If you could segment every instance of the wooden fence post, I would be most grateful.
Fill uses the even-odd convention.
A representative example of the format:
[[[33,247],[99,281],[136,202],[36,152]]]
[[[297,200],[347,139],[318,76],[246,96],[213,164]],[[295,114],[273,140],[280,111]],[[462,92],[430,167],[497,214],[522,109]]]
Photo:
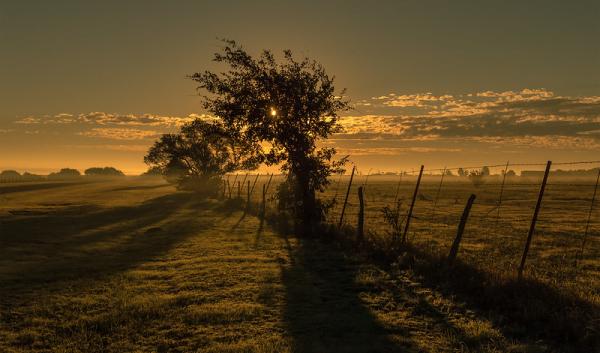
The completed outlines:
[[[363,188],[361,185],[358,189],[359,207],[358,218],[357,235],[357,239],[359,243],[362,243],[364,238],[364,201]]]
[[[580,258],[582,258],[584,252],[584,248],[586,243],[587,233],[588,235],[589,226],[592,214],[595,201],[599,182],[600,178],[600,168],[599,168],[597,177],[591,202],[586,224],[584,235],[582,241],[579,257]]]
[[[507,174],[509,165],[509,161],[507,161],[503,176],[501,185],[500,190],[497,208],[496,227],[499,223],[500,209],[502,201],[504,188]]]
[[[256,177],[253,183],[252,188],[250,192],[252,194],[257,182],[260,175],[260,173],[257,173]]]
[[[231,187],[229,191],[230,195],[230,199],[231,197],[232,192],[231,188],[235,187],[238,176],[238,174],[236,173],[233,181],[231,185]]]
[[[266,211],[266,184],[263,184],[262,187],[262,201],[260,214],[261,220],[264,220]]]
[[[448,261],[449,265],[453,264],[458,252],[460,243],[464,232],[469,214],[476,197],[476,194],[471,194],[468,200],[462,215],[460,221],[458,228],[456,237],[451,247],[450,252],[448,257]]]
[[[244,175],[244,179],[243,177],[241,184],[244,185],[245,185],[245,183],[249,173],[247,173]]]
[[[446,167],[444,167],[441,177],[433,204],[432,209],[432,215],[431,213],[432,220],[433,222],[433,217],[435,216],[435,212],[437,204],[441,190],[445,174],[446,174]]]
[[[406,241],[407,236],[409,228],[411,217],[412,219],[412,214],[418,193],[419,187],[423,172],[425,166],[421,165],[420,170],[416,184],[409,211],[406,219],[405,226],[402,238],[402,243],[405,243]]]
[[[241,197],[241,184],[238,180],[238,189],[237,198],[240,199]]]
[[[351,187],[356,167],[354,165],[353,167],[349,183],[348,187],[343,206],[341,212],[340,218],[338,226],[338,229],[342,227],[343,221],[345,211]]]
[[[250,210],[250,208],[251,198],[250,200],[251,195],[250,190],[251,192],[250,186],[250,182],[248,179],[247,184],[247,206],[246,204],[247,210]]]
[[[552,162],[548,160],[546,167],[540,190],[532,219],[531,224],[526,242],[521,261],[518,271],[518,278],[522,280],[522,277],[525,265],[533,234],[534,234],[537,220],[546,185]]]
[[[266,191],[268,191],[270,185],[272,180],[273,176],[274,173],[271,173],[271,174],[266,185]]]
[[[223,182],[223,188],[222,195],[222,199],[225,199],[227,186],[227,182],[226,180],[222,180]]]
[[[400,177],[398,182],[394,199],[394,204],[396,204],[399,196],[400,186],[402,181],[403,171],[400,172]]]

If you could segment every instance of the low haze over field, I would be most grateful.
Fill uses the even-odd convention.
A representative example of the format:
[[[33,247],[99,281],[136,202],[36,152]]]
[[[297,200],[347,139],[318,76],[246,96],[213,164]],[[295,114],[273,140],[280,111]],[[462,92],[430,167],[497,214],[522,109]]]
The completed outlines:
[[[600,49],[597,39],[600,35],[598,1],[559,2],[511,1],[478,7],[479,2],[411,1],[382,1],[375,4],[357,1],[305,2],[163,2],[147,1],[84,3],[73,1],[33,2],[3,2],[0,6],[0,74],[0,169],[28,170],[43,173],[66,166],[82,169],[97,165],[115,165],[129,174],[144,172],[143,155],[160,134],[175,131],[184,122],[205,115],[193,83],[185,76],[206,69],[219,69],[210,57],[223,44],[215,38],[234,38],[252,53],[269,47],[279,54],[284,48],[318,59],[346,90],[354,108],[340,120],[347,130],[326,141],[365,169],[398,170],[424,164],[433,167],[493,164],[510,160],[516,162],[565,161],[594,159],[600,145]]]

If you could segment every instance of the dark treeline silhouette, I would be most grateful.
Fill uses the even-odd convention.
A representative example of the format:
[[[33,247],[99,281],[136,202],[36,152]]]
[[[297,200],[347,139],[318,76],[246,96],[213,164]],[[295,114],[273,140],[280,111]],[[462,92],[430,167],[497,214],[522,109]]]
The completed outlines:
[[[125,175],[122,171],[117,169],[113,167],[93,167],[85,170],[84,173],[87,176],[123,176]]]
[[[41,175],[25,172],[22,174],[14,170],[5,170],[0,172],[0,182],[6,183],[15,182],[29,182],[50,180],[51,181],[76,180],[80,179],[83,177],[117,177],[126,176],[123,172],[113,167],[93,167],[85,170],[83,176],[79,170],[71,168],[63,168],[56,172],[49,173],[48,175]]]

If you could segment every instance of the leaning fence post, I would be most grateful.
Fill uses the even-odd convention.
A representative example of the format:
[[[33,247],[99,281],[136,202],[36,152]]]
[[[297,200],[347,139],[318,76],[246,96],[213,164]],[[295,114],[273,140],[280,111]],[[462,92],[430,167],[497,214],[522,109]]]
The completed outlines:
[[[496,227],[499,223],[500,209],[502,201],[504,188],[507,174],[509,165],[509,161],[507,161],[506,166],[504,170],[499,196],[497,208]]]
[[[476,197],[475,193],[471,195],[468,200],[462,215],[460,221],[458,228],[456,237],[453,243],[448,257],[448,261],[449,265],[452,265],[457,255],[459,248],[460,243],[464,232],[469,214]]]
[[[262,201],[260,214],[262,220],[263,219],[265,218],[266,208],[266,184],[263,184],[262,187]]]
[[[240,199],[241,197],[241,184],[238,180],[238,189],[237,198]]]
[[[223,188],[222,195],[222,199],[225,199],[227,187],[227,182],[226,180],[222,180],[223,182]]]
[[[250,181],[248,179],[247,184],[247,204],[246,206],[248,211],[250,209],[250,205],[251,201],[250,197],[251,197]]]
[[[402,238],[402,243],[405,243],[406,241],[407,236],[409,228],[410,221],[412,217],[412,214],[418,193],[419,187],[423,172],[424,167],[425,166],[421,165],[420,170],[416,184],[409,211],[406,219],[405,226]]]
[[[250,192],[252,194],[257,182],[260,175],[260,173],[257,173],[256,177],[253,183],[252,188]]]
[[[235,187],[238,176],[238,175],[236,172],[233,182],[231,184],[230,191],[229,189],[230,197],[231,198],[232,189],[231,191],[231,189]]]
[[[351,186],[352,184],[353,178],[355,171],[356,166],[353,166],[349,183],[343,206],[341,212],[338,228],[341,228],[343,221],[345,211],[349,195]]]
[[[358,218],[357,235],[357,239],[359,243],[363,243],[362,242],[364,238],[364,201],[363,188],[361,185],[358,189],[359,207]]]
[[[446,167],[444,167],[441,177],[433,204],[432,209],[432,215],[431,213],[432,223],[433,221],[433,217],[435,216],[435,212],[437,204],[441,190],[445,174],[446,174]]]
[[[518,278],[521,279],[522,277],[528,252],[531,244],[532,237],[535,231],[535,228],[545,189],[552,162],[548,160],[546,167],[540,190],[538,198],[532,219],[531,224],[525,246],[520,265],[518,271]]]
[[[396,204],[399,196],[400,186],[402,181],[403,171],[400,172],[400,176],[396,189],[396,191],[394,199],[394,204]]]
[[[274,173],[271,173],[271,174],[266,185],[266,191],[268,191],[268,189],[271,183],[273,176]]]
[[[600,178],[600,169],[599,167],[593,194],[591,201],[590,208],[588,214],[585,231],[583,237],[580,251],[579,258],[582,258],[583,256],[584,249],[589,228],[589,226],[592,214],[595,201],[598,187],[598,185]]]
[[[245,185],[245,182],[249,174],[250,173],[246,173],[244,176],[244,178],[242,180],[241,184],[244,185]]]

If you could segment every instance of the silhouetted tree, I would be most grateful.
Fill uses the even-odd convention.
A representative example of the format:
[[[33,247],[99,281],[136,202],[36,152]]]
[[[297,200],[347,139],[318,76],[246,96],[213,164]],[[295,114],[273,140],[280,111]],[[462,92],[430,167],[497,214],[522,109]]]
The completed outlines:
[[[92,167],[92,168],[85,169],[84,174],[88,176],[124,176],[125,174],[121,171],[113,167],[103,167],[105,168],[97,167]]]
[[[485,176],[489,176],[490,175],[490,171],[489,167],[485,166],[481,169],[481,175],[485,177]]]
[[[160,167],[154,166],[152,167],[151,167],[145,172],[140,175],[142,176],[163,176],[163,173]]]
[[[22,175],[22,179],[26,181],[39,181],[44,179],[41,175],[33,174],[28,172],[24,172]]]
[[[60,172],[54,173],[50,173],[48,176],[49,179],[60,179],[58,180],[67,179],[72,179],[77,178],[81,176],[81,174],[78,170],[69,168],[64,168],[59,171]]]
[[[483,173],[483,169],[481,170],[471,170],[468,176],[471,181],[475,187],[479,187],[483,185],[485,182],[485,176]]]
[[[237,139],[235,135],[230,135],[221,122],[212,121],[212,122],[197,119],[182,126],[178,134],[164,134],[150,149],[144,160],[152,169],[160,171],[171,182],[177,183],[180,188],[193,190],[209,194],[216,194],[221,187],[220,178],[226,173],[241,169],[255,169],[260,161],[255,152],[257,147],[248,142]]]
[[[338,120],[338,112],[349,109],[349,102],[340,97],[343,91],[336,94],[333,77],[328,76],[322,66],[315,61],[306,58],[296,61],[289,50],[284,51],[283,61],[278,62],[270,50],[264,50],[258,57],[253,57],[233,41],[226,41],[222,52],[215,54],[214,61],[229,65],[228,72],[219,74],[208,71],[194,74],[190,77],[199,84],[199,89],[207,91],[209,95],[203,96],[204,107],[213,114],[221,119],[229,130],[243,139],[254,143],[268,165],[280,164],[282,170],[287,176],[287,182],[293,191],[293,201],[289,204],[294,210],[298,230],[306,233],[321,216],[321,208],[315,196],[316,190],[322,190],[328,183],[328,176],[343,169],[346,159],[334,160],[335,148],[316,148],[317,141],[341,130]]]
[[[462,168],[459,168],[457,172],[458,176],[459,176],[463,177],[468,175],[468,171],[466,171]]]
[[[17,181],[21,179],[21,174],[14,170],[5,170],[1,172],[0,173],[0,180],[6,182]]]

